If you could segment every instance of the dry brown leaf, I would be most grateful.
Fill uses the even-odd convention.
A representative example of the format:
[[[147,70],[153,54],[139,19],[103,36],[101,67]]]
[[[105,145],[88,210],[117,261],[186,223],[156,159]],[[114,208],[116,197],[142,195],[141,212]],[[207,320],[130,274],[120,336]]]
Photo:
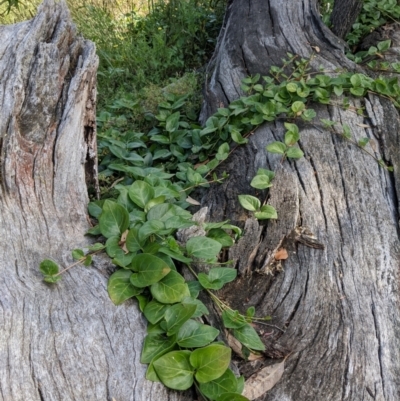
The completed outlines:
[[[123,234],[122,232],[121,238],[118,244],[124,252],[125,254],[129,253],[129,251],[126,246],[126,239],[129,232],[129,230],[126,230]]]
[[[257,354],[250,352],[249,357],[248,355],[247,361],[250,361],[261,360],[265,358],[262,354]]]
[[[201,205],[199,201],[198,203],[198,201],[194,199],[189,196],[186,198],[186,202],[190,203],[190,204],[198,206],[199,205]]]
[[[229,331],[225,330],[225,335],[229,346],[234,352],[236,354],[243,359],[245,359],[244,355],[242,353],[242,345],[234,336],[229,333]],[[250,353],[247,359],[248,361],[252,361],[262,359],[264,358],[263,355],[250,352]]]
[[[234,337],[228,332],[230,331],[225,330],[226,339],[229,346],[237,355],[244,359],[244,357],[241,350],[242,348],[242,346],[240,342]]]
[[[253,400],[261,396],[274,387],[276,383],[280,380],[284,371],[284,367],[285,359],[283,361],[277,364],[266,367],[262,369],[258,372],[250,377],[245,383],[244,391],[243,391],[242,395],[252,400]]]
[[[285,248],[281,248],[274,254],[274,258],[277,260],[284,260],[288,258],[288,253],[286,249]]]

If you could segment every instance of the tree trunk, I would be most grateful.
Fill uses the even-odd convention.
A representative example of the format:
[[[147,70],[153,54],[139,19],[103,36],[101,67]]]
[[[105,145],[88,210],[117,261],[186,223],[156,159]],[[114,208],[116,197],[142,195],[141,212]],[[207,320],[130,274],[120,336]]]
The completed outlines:
[[[353,24],[356,20],[358,15],[362,8],[363,4],[363,0],[335,0],[330,20],[332,24],[332,30],[334,34],[341,38],[345,38],[345,37],[350,31]]]
[[[390,101],[371,95],[361,101],[353,99],[350,104],[365,107],[364,116],[329,105],[312,105],[319,117],[350,125],[354,139],[371,138],[373,145],[367,149],[395,167],[393,173],[387,172],[360,149],[321,128],[305,123],[301,127],[300,146],[306,156],[298,161],[280,161],[280,156],[266,153],[265,145],[283,138],[284,129],[282,121],[266,124],[256,131],[246,146],[238,148],[221,168],[229,174],[229,179],[221,185],[216,185],[203,197],[202,204],[209,206],[211,219],[217,222],[227,218],[245,227],[245,235],[230,253],[241,276],[224,290],[223,297],[241,311],[254,304],[259,316],[272,315],[272,323],[285,331],[258,325],[270,359],[288,356],[283,379],[262,399],[270,401],[307,400],[348,401],[363,400],[395,401],[400,399],[400,333],[399,286],[400,245],[399,241],[400,141],[400,121],[398,113]],[[282,65],[281,59],[289,52],[307,58],[320,49],[311,63],[316,71],[321,65],[331,72],[338,68],[356,69],[344,55],[342,42],[323,25],[316,10],[316,0],[232,0],[229,4],[215,54],[209,67],[202,121],[218,108],[226,106],[241,95],[240,83],[249,73],[267,75],[271,65]],[[260,167],[276,170],[276,177],[267,201],[278,210],[278,220],[260,225],[241,208],[237,198],[239,194],[257,195],[248,183]],[[279,246],[288,249],[289,256],[280,272],[273,255]],[[242,367],[249,374],[261,365],[253,362]],[[316,249],[319,242],[325,249]]]
[[[86,182],[96,189],[96,130],[95,122],[97,58],[94,45],[78,36],[64,1],[57,3],[46,0],[33,20],[0,28],[0,172],[0,401],[86,400],[147,401],[192,399],[186,395],[168,391],[160,384],[145,381],[145,366],[140,364],[140,352],[146,328],[144,320],[135,304],[130,301],[116,308],[108,298],[106,287],[112,265],[98,258],[92,268],[76,267],[68,271],[58,285],[48,285],[43,282],[37,266],[44,258],[51,258],[65,266],[71,263],[70,250],[88,245],[84,235],[89,226],[86,208],[88,199]]]

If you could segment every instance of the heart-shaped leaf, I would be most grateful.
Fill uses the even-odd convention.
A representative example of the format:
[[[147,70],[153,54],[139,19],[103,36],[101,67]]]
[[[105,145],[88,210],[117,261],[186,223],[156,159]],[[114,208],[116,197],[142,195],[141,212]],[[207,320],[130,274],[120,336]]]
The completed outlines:
[[[106,200],[103,205],[102,212],[99,218],[99,227],[102,235],[107,238],[119,236],[129,227],[129,214],[127,210],[122,206],[110,200]]]
[[[133,273],[131,277],[131,283],[135,286],[141,288],[151,285],[159,281],[168,274],[171,270],[165,262],[161,259],[151,254],[144,253],[135,256],[132,261],[131,266],[133,270],[138,273]]]
[[[110,298],[115,305],[118,305],[122,303],[126,300],[136,295],[140,294],[143,290],[132,285],[130,279],[132,272],[128,270],[121,269],[112,274],[109,279],[107,288]]]
[[[190,356],[190,363],[196,370],[195,378],[200,383],[206,383],[212,380],[215,380],[223,375],[228,367],[231,359],[231,349],[221,344],[211,344],[209,346],[195,350]]]
[[[164,355],[160,358],[153,362],[153,365],[158,377],[164,385],[172,389],[179,390],[185,390],[191,387],[193,383],[193,378],[194,370],[190,363],[191,351],[173,351]]]

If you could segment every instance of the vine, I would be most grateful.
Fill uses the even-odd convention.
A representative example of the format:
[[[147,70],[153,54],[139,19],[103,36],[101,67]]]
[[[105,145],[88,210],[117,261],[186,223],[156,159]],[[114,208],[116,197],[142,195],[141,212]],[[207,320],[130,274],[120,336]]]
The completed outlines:
[[[229,367],[231,359],[231,349],[218,340],[219,330],[207,324],[208,309],[198,298],[201,291],[205,291],[220,310],[223,324],[241,344],[244,356],[264,351],[265,347],[251,323],[257,321],[267,321],[269,317],[257,318],[254,307],[249,308],[244,315],[232,309],[220,300],[214,292],[235,279],[238,272],[219,259],[221,249],[230,247],[242,234],[241,229],[226,221],[217,223],[196,223],[187,208],[196,202],[189,195],[194,188],[205,187],[223,180],[227,174],[217,175],[215,170],[237,146],[247,143],[249,136],[263,123],[283,119],[286,130],[283,140],[270,143],[265,149],[286,158],[299,159],[304,155],[297,145],[301,137],[297,121],[314,125],[318,124],[367,152],[384,168],[391,172],[392,168],[365,148],[370,139],[353,140],[348,126],[322,119],[315,123],[316,113],[309,105],[317,103],[350,109],[348,95],[362,98],[370,93],[390,99],[396,107],[400,107],[400,89],[396,78],[371,78],[363,74],[340,71],[326,73],[310,71],[310,61],[288,53],[282,67],[271,67],[270,76],[262,77],[257,75],[243,79],[242,90],[247,94],[220,109],[202,127],[181,112],[186,98],[167,94],[165,102],[160,105],[158,114],[152,117],[158,122],[148,134],[128,132],[122,136],[116,132],[103,115],[100,151],[104,153],[101,165],[103,178],[120,173],[119,181],[104,193],[105,199],[89,203],[89,214],[99,222],[87,234],[104,237],[105,244],[97,243],[86,250],[73,250],[72,257],[77,261],[63,271],[79,263],[90,266],[92,255],[104,250],[119,269],[111,275],[108,284],[109,297],[117,306],[133,296],[137,299],[140,309],[149,323],[140,361],[149,365],[146,376],[149,380],[160,381],[169,388],[180,390],[188,389],[194,384],[204,398],[219,401],[239,401],[248,399],[241,395],[244,384],[244,377],[237,378]],[[239,203],[259,219],[274,219],[278,217],[275,209],[250,195],[239,195]],[[54,261],[46,260],[39,265],[46,281],[52,283],[59,281],[62,272]],[[274,172],[260,168],[250,184],[255,188],[263,190],[272,186]],[[193,266],[200,262],[207,268],[205,272],[196,273]]]

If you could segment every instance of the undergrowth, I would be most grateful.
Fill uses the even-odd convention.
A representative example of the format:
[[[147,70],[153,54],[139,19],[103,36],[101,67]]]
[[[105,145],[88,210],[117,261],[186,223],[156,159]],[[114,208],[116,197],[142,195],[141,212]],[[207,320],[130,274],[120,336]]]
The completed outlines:
[[[140,308],[149,323],[140,361],[149,365],[146,376],[149,380],[161,382],[171,389],[186,390],[194,384],[205,399],[220,401],[243,401],[243,378],[237,378],[230,369],[231,349],[218,341],[219,331],[207,324],[208,309],[197,297],[204,291],[220,311],[224,327],[241,345],[241,357],[256,356],[266,348],[254,328],[261,324],[268,324],[269,316],[257,317],[255,307],[250,307],[244,314],[232,309],[213,292],[236,278],[237,270],[218,257],[222,248],[229,248],[242,234],[240,229],[227,221],[212,223],[197,220],[187,209],[189,204],[197,204],[189,195],[194,188],[221,182],[227,175],[217,176],[214,171],[236,147],[247,142],[247,137],[265,122],[284,119],[286,131],[283,139],[269,144],[265,150],[281,155],[282,161],[287,158],[300,159],[304,155],[299,146],[300,131],[296,122],[313,125],[339,136],[364,151],[384,168],[391,170],[382,159],[377,159],[373,149],[367,149],[369,138],[353,139],[350,126],[323,119],[314,122],[317,113],[309,106],[314,103],[327,104],[345,109],[351,109],[347,95],[363,98],[368,92],[391,99],[395,107],[400,107],[400,88],[396,79],[371,78],[363,74],[337,71],[327,75],[310,71],[310,61],[290,54],[281,67],[271,67],[270,76],[254,75],[243,80],[242,89],[248,94],[231,103],[227,108],[221,108],[201,127],[181,113],[186,97],[167,94],[156,115],[157,125],[148,133],[127,132],[114,138],[109,134],[100,140],[107,153],[102,162],[104,167],[110,174],[117,173],[121,177],[107,198],[89,203],[89,212],[99,223],[87,233],[103,238],[105,244],[97,244],[85,251],[77,248],[71,255],[87,266],[91,263],[91,255],[103,249],[119,269],[109,278],[108,289],[111,300],[117,305],[132,297],[136,297]],[[239,196],[238,202],[259,220],[279,218],[272,205],[263,204],[254,196],[244,194]],[[261,191],[271,187],[275,175],[272,171],[260,169],[250,184]],[[40,267],[46,281],[53,283],[61,278],[58,265],[50,260],[44,260]],[[199,274],[194,267],[200,263],[204,268]],[[363,108],[357,108],[353,112],[363,114]]]

